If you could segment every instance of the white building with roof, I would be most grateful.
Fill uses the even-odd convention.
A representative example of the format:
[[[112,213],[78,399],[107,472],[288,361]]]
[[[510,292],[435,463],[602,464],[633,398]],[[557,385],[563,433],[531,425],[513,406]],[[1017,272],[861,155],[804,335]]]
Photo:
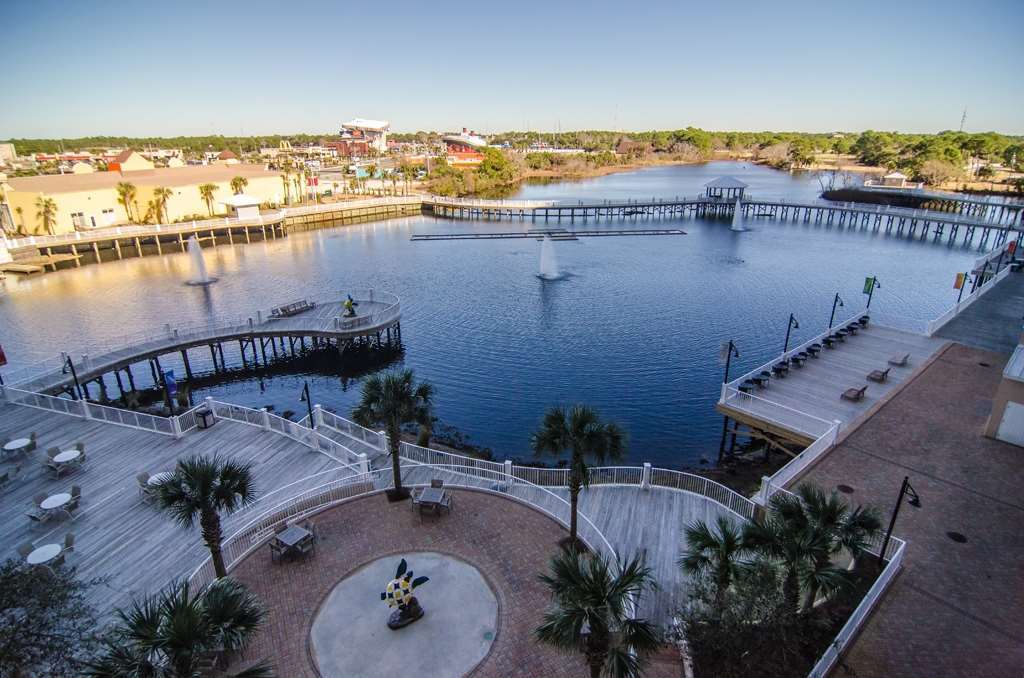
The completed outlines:
[[[731,176],[721,176],[705,184],[706,196],[712,198],[732,201],[736,199],[742,199],[744,195],[745,190],[749,185]]]
[[[342,137],[357,138],[364,138],[370,147],[381,153],[387,153],[387,134],[390,128],[390,123],[386,121],[358,118],[342,123]]]

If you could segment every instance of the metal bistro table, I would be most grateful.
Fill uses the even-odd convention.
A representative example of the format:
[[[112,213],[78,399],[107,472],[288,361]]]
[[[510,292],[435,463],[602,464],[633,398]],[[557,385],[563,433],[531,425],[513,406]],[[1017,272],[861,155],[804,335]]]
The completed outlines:
[[[20,438],[10,441],[3,446],[3,451],[5,455],[10,454],[16,454],[21,452],[30,446],[32,442],[30,438]]]
[[[308,539],[312,538],[312,533],[305,529],[296,525],[292,525],[275,536],[276,541],[286,548],[286,554],[290,553],[292,554],[296,553],[300,545]]]
[[[423,508],[429,508],[434,511],[435,515],[438,514],[444,498],[444,490],[441,488],[426,487],[422,491],[419,496],[420,516],[422,521]]]
[[[57,557],[62,551],[62,546],[59,544],[47,544],[34,549],[26,558],[26,562],[31,565],[40,565],[51,561]]]
[[[76,449],[68,449],[60,452],[52,458],[54,463],[63,464],[73,463],[81,457],[81,452]]]
[[[40,508],[47,511],[53,511],[61,508],[70,502],[72,498],[71,493],[60,493],[49,496],[40,503]]]

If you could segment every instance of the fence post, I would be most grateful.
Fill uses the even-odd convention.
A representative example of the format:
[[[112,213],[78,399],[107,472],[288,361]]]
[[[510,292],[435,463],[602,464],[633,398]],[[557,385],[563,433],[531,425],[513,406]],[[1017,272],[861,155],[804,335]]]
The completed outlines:
[[[311,427],[321,427],[323,424],[323,412],[321,404],[316,404],[313,408],[313,418],[311,423]]]
[[[762,476],[761,486],[755,498],[755,502],[763,506],[767,506],[771,492],[770,488],[771,484],[771,478],[766,476]]]
[[[643,467],[641,479],[641,489],[646,490],[650,490],[651,478],[651,463],[647,462],[643,462]]]
[[[82,407],[82,414],[83,418],[88,419],[92,419],[90,412],[88,400],[83,399],[77,402],[80,402]]]
[[[171,419],[172,435],[175,439],[179,439],[182,435],[181,423],[179,416],[172,416]]]
[[[835,444],[838,437],[838,434],[842,425],[842,421],[838,420],[833,420],[833,425],[834,423],[830,444]]]
[[[268,410],[264,407],[265,408],[260,408],[261,418],[261,424],[263,429],[269,431],[270,429],[270,418]]]
[[[504,468],[505,480],[508,485],[511,486],[513,482],[513,464],[511,460],[504,460]]]
[[[377,433],[378,437],[378,446],[381,451],[384,452],[388,450],[388,443],[387,436],[385,431],[380,431]]]
[[[215,413],[213,400],[213,396],[207,396],[204,400],[206,406],[211,413]]]
[[[364,453],[360,453],[358,456],[358,460],[359,468],[361,473],[365,474],[369,472],[369,463],[367,455]]]

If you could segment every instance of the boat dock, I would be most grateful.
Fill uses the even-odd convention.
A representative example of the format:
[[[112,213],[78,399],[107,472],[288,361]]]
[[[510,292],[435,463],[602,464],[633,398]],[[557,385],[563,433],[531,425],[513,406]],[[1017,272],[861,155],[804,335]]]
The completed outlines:
[[[602,229],[580,230],[550,229],[531,229],[525,232],[483,232],[432,234],[413,234],[409,240],[416,241],[461,240],[510,239],[535,239],[540,240],[545,237],[549,237],[554,240],[576,240],[582,237],[617,237],[642,236],[687,235],[682,229],[641,229]]]

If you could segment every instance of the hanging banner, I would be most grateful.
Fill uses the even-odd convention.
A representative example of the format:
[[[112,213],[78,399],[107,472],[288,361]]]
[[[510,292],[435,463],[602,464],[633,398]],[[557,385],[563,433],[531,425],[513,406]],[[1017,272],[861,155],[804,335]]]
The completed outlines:
[[[957,273],[953,289],[958,290],[962,289],[965,281],[966,277],[964,273]]]
[[[1016,241],[1012,241],[1008,244],[1006,252],[1011,255],[1015,254],[1016,249],[1017,245]]]
[[[0,346],[0,366],[4,366],[8,363],[7,362],[6,356],[3,350],[2,346]]]
[[[864,294],[871,294],[875,283],[875,276],[867,277],[865,279],[863,291]]]

